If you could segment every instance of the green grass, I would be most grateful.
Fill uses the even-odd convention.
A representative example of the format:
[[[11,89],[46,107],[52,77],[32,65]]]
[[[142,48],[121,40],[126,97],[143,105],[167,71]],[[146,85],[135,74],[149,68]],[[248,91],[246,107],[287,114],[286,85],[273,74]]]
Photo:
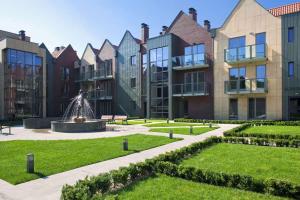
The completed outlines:
[[[203,124],[201,123],[183,123],[177,122],[173,123],[169,122],[171,123],[159,123],[147,124],[143,126],[150,127],[173,127],[188,126],[203,126]]]
[[[286,199],[282,198],[251,192],[229,188],[219,187],[205,184],[197,183],[178,178],[170,177],[163,175],[159,175],[159,176],[147,179],[139,182],[121,191],[117,194],[119,200],[157,200],[161,199],[192,200],[210,200],[214,199],[227,200],[273,200]],[[110,200],[114,199],[115,193],[106,197],[105,199]]]
[[[173,133],[176,134],[181,134],[190,135],[190,128],[185,128],[179,127],[177,128],[151,128],[150,131],[152,132],[156,132],[169,133],[171,129],[172,131],[173,129]],[[194,126],[192,135],[197,135],[205,133],[213,130],[218,128],[215,127],[210,128],[208,127],[195,127]]]
[[[122,148],[123,137],[117,137],[97,139],[80,140],[32,141],[14,141],[0,142],[0,178],[13,184],[16,184],[24,182],[57,173],[66,171],[83,166],[94,163],[130,154],[179,140],[177,139],[171,139],[161,136],[153,136],[137,134],[135,135],[127,136],[129,144],[129,151],[123,151]],[[35,174],[30,174],[26,173],[26,155],[29,153],[34,153],[35,157]]]
[[[250,127],[242,131],[244,133],[250,133],[267,134],[284,134],[296,136],[296,135],[300,136],[300,126],[252,126],[254,127]]]
[[[148,119],[147,119],[145,124],[144,119],[139,119],[135,120],[128,120],[127,123],[129,124],[126,124],[126,122],[123,122],[123,125],[135,125],[146,124],[150,124],[154,122],[163,122],[166,120],[162,120]],[[115,124],[122,125],[122,121],[116,121],[111,124]]]
[[[191,166],[202,169],[220,172],[248,175],[261,179],[272,178],[292,182],[300,185],[300,149],[294,148],[289,148],[269,147],[246,145],[221,143],[213,146],[207,149],[193,157],[182,162],[183,166]]]

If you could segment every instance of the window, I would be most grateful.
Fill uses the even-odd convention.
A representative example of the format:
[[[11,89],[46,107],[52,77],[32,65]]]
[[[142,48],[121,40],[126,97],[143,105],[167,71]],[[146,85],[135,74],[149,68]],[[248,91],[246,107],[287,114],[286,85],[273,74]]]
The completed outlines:
[[[266,117],[266,99],[264,98],[249,98],[248,105],[248,118],[251,119],[265,119]]]
[[[288,42],[290,43],[294,42],[294,27],[289,27],[288,30]]]
[[[196,44],[196,45],[185,47],[184,52],[184,65],[200,64],[204,64],[205,58],[205,48],[204,44]]]
[[[229,41],[229,45],[228,43],[229,48],[227,54],[228,60],[238,60],[245,59],[246,57],[246,37],[244,36],[240,36],[242,37],[230,38]]]
[[[234,90],[241,89],[246,89],[246,69],[245,67],[242,67],[238,68],[233,68],[229,69],[230,88],[230,89]]]
[[[257,89],[261,89],[260,88],[264,89],[265,87],[266,70],[266,66],[264,65],[258,65],[260,66],[256,66],[256,85]]]
[[[136,86],[136,78],[131,78],[130,81],[131,88],[135,88]]]
[[[241,37],[230,38],[229,41],[229,47],[230,49],[234,48],[245,47],[246,45],[246,38],[245,36],[241,36]]]
[[[254,57],[258,57],[262,58],[265,57],[265,49],[266,37],[266,33],[260,33],[256,34],[256,40],[255,51],[256,55],[255,56],[253,55]]]
[[[147,54],[143,54],[142,58],[142,62],[143,72],[145,72],[147,68]]]
[[[132,65],[136,65],[136,56],[134,55],[135,56],[131,56],[130,61],[131,66]]]
[[[294,77],[294,62],[289,62],[288,65],[288,77]]]

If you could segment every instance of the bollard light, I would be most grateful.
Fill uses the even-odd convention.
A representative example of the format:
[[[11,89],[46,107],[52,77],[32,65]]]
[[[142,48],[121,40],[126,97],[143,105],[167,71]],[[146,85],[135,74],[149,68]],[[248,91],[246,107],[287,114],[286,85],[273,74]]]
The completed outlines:
[[[128,140],[129,139],[125,138],[123,140],[123,150],[126,151],[128,150]]]
[[[147,121],[148,120],[144,119],[144,123],[147,123]]]
[[[193,126],[190,126],[190,134],[193,134]]]
[[[174,130],[170,129],[169,136],[170,139],[173,139],[173,131]]]
[[[167,119],[167,124],[169,124],[169,119]]]
[[[31,154],[27,154],[27,173],[34,173],[34,154],[30,153]]]
[[[212,123],[210,123],[209,126],[209,128],[212,128]]]

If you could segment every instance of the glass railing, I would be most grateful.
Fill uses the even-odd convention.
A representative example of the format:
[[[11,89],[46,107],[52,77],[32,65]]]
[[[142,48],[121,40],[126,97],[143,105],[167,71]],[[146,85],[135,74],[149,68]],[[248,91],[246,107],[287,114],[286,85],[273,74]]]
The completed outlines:
[[[106,89],[108,90],[106,90],[96,89],[94,90],[88,91],[87,95],[87,99],[92,100],[106,99],[110,99],[112,98],[112,94],[111,90]]]
[[[267,79],[265,78],[261,78],[263,79],[245,79],[233,80],[225,81],[225,93],[266,93],[267,91]]]
[[[111,70],[99,69],[100,70],[93,71],[82,73],[79,74],[77,79],[75,80],[80,81],[91,81],[95,79],[99,79],[112,78],[112,72]]]
[[[172,66],[177,68],[178,67],[187,67],[206,66],[207,64],[206,54],[202,53],[203,54],[195,54],[189,55],[177,56],[172,58]]]
[[[266,53],[267,51],[267,45],[265,44],[254,44],[256,45],[251,45],[243,47],[227,49],[224,50],[224,56],[225,62],[236,62],[249,60],[254,59],[263,59],[267,57]]]
[[[112,76],[112,70],[108,70],[104,68],[101,68],[95,71],[95,75],[94,78],[97,79],[111,78]]]
[[[205,82],[201,82],[199,83],[191,83],[177,84],[173,84],[173,95],[186,95],[195,96],[204,95],[208,95],[208,84]]]

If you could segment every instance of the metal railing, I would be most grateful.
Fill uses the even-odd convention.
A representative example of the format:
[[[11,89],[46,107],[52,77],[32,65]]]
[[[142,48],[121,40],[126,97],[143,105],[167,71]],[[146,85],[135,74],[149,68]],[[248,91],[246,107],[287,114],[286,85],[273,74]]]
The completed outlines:
[[[88,91],[87,98],[87,99],[92,100],[107,100],[112,99],[112,91],[107,89],[107,90],[96,89],[94,90]]]
[[[201,82],[199,83],[191,83],[177,84],[173,84],[173,95],[178,96],[204,96],[209,94],[208,88],[208,84],[205,82]]]
[[[225,62],[237,62],[250,60],[257,59],[265,59],[267,56],[266,51],[267,53],[267,45],[265,44],[254,44],[256,45],[251,45],[243,47],[227,49],[224,50],[224,58]]]
[[[225,93],[230,94],[238,94],[257,93],[266,93],[268,90],[267,83],[267,79],[265,78],[261,78],[263,79],[245,79],[233,80],[225,81]]]
[[[172,64],[173,68],[177,68],[180,67],[184,68],[193,67],[202,67],[207,66],[207,57],[205,53],[200,53],[202,54],[193,54],[189,55],[177,56],[172,58]]]

